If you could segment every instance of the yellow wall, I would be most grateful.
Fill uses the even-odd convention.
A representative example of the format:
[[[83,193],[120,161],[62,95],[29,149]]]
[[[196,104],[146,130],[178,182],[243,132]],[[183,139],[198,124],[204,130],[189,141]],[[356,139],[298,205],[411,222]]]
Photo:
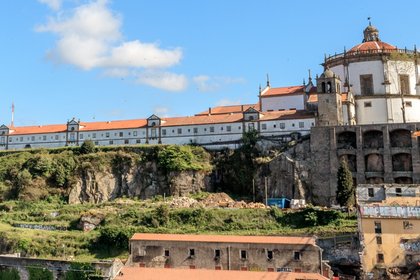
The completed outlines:
[[[420,220],[413,218],[409,219],[391,218],[369,218],[361,217],[361,231],[363,234],[365,248],[363,253],[362,262],[365,272],[370,272],[377,263],[377,254],[380,253],[384,254],[384,262],[382,265],[390,267],[405,265],[405,253],[401,246],[401,239],[413,239],[420,238]],[[374,222],[381,222],[382,234],[375,234]],[[403,224],[404,221],[409,221],[412,225],[412,229],[404,229]],[[382,236],[382,244],[378,245],[376,240],[376,236]]]

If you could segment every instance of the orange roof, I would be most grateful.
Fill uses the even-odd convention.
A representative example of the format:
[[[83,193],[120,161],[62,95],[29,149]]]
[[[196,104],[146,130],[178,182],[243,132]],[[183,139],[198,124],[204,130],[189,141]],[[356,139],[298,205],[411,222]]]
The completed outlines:
[[[230,280],[234,279],[249,280],[304,280],[302,279],[311,280],[326,280],[328,279],[316,273],[304,273],[282,272],[265,272],[245,271],[223,270],[186,269],[176,269],[154,268],[126,267],[123,267],[119,276],[116,277],[115,280],[135,280],[139,279],[146,280],[159,280],[164,279],[179,280],[212,280],[216,279],[221,280]]]
[[[318,94],[310,94],[308,98],[308,102],[311,103],[317,103],[318,101]],[[343,92],[341,96],[341,101],[343,102],[348,101],[348,94],[347,92]]]
[[[212,115],[223,114],[236,113],[240,113],[245,111],[250,107],[258,110],[259,104],[242,104],[244,105],[239,105],[221,106],[213,107],[208,110],[196,114],[196,116],[202,115],[206,115],[210,114]]]
[[[366,51],[375,51],[379,52],[382,51],[389,52],[397,49],[396,47],[384,42],[380,41],[368,41],[357,45],[352,48],[347,52],[349,53],[353,53],[359,51],[361,52]]]
[[[233,123],[242,121],[243,117],[243,113],[231,113],[229,114],[201,115],[182,117],[163,118],[162,127],[189,125],[198,125],[224,123]],[[80,132],[91,131],[126,129],[132,129],[144,127],[148,124],[146,119],[137,119],[135,120],[122,120],[103,122],[80,122]],[[67,124],[59,124],[55,125],[48,125],[30,126],[14,127],[10,129],[10,135],[44,134],[45,133],[56,133],[65,132],[67,128]],[[286,111],[263,112],[260,120],[290,119],[295,118],[306,118],[313,117],[313,115],[303,111],[290,110]]]
[[[284,95],[296,95],[303,94],[305,90],[304,86],[302,85],[298,86],[281,87],[277,88],[270,88],[265,92],[263,92],[262,97],[266,97]]]
[[[142,127],[147,124],[147,120],[143,119],[136,120],[123,120],[103,122],[80,122],[80,132],[85,131],[108,130],[118,129],[137,128]],[[59,124],[57,125],[49,125],[29,126],[15,127],[11,128],[10,135],[40,134],[47,133],[55,133],[64,132],[68,129],[66,124]]]
[[[417,132],[413,132],[412,135],[413,136],[415,137],[418,136],[416,137],[420,136],[420,131],[415,131]]]
[[[147,120],[145,119],[138,119],[134,120],[122,120],[103,122],[82,122],[80,123],[81,127],[80,126],[80,131],[106,130],[123,129],[133,128],[137,128],[142,127],[147,125]]]
[[[274,244],[299,244],[304,245],[306,244],[315,245],[315,237],[295,236],[245,236],[223,235],[209,235],[167,234],[136,233],[135,233],[130,240],[133,241],[147,240],[148,241],[169,241],[190,242],[231,243],[251,243]]]

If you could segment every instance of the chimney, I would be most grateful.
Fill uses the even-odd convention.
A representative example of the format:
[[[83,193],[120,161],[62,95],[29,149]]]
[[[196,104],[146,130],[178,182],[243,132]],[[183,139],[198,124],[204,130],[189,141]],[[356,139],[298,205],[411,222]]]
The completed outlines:
[[[211,113],[211,107],[209,107],[208,111],[208,115],[211,115],[212,111]]]

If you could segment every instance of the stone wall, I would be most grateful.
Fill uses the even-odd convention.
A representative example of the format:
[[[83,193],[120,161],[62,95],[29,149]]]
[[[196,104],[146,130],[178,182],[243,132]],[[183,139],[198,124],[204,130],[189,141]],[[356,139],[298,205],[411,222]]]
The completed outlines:
[[[395,124],[360,125],[348,126],[324,127],[313,127],[311,131],[311,151],[313,167],[311,171],[313,199],[314,203],[325,205],[329,205],[335,202],[336,183],[337,179],[336,175],[340,160],[347,160],[354,177],[355,184],[367,184],[391,183],[416,184],[420,183],[420,166],[419,141],[417,137],[412,136],[412,132],[420,130],[420,123]]]

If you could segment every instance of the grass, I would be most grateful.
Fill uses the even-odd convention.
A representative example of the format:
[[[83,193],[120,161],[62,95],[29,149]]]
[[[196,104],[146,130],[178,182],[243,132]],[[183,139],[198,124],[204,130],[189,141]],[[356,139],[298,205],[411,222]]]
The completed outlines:
[[[195,208],[169,209],[164,202],[141,201],[126,199],[119,199],[114,201],[95,205],[91,204],[73,205],[66,204],[59,201],[40,201],[31,203],[16,201],[9,201],[0,203],[0,243],[8,253],[19,252],[27,256],[58,259],[70,259],[80,261],[92,261],[98,259],[106,259],[118,257],[124,259],[128,257],[127,243],[132,232],[175,233],[249,235],[309,235],[328,236],[345,233],[352,233],[356,231],[356,221],[355,216],[349,216],[345,213],[333,211],[326,211],[315,208],[298,212],[284,211],[277,209],[211,209]],[[86,232],[76,229],[76,225],[81,216],[91,213],[100,213],[105,217],[98,228],[90,232]],[[42,224],[67,226],[70,230],[47,231],[13,227],[12,223]],[[116,242],[113,238],[118,238],[119,246],[115,246]],[[105,233],[112,234],[106,237]]]

